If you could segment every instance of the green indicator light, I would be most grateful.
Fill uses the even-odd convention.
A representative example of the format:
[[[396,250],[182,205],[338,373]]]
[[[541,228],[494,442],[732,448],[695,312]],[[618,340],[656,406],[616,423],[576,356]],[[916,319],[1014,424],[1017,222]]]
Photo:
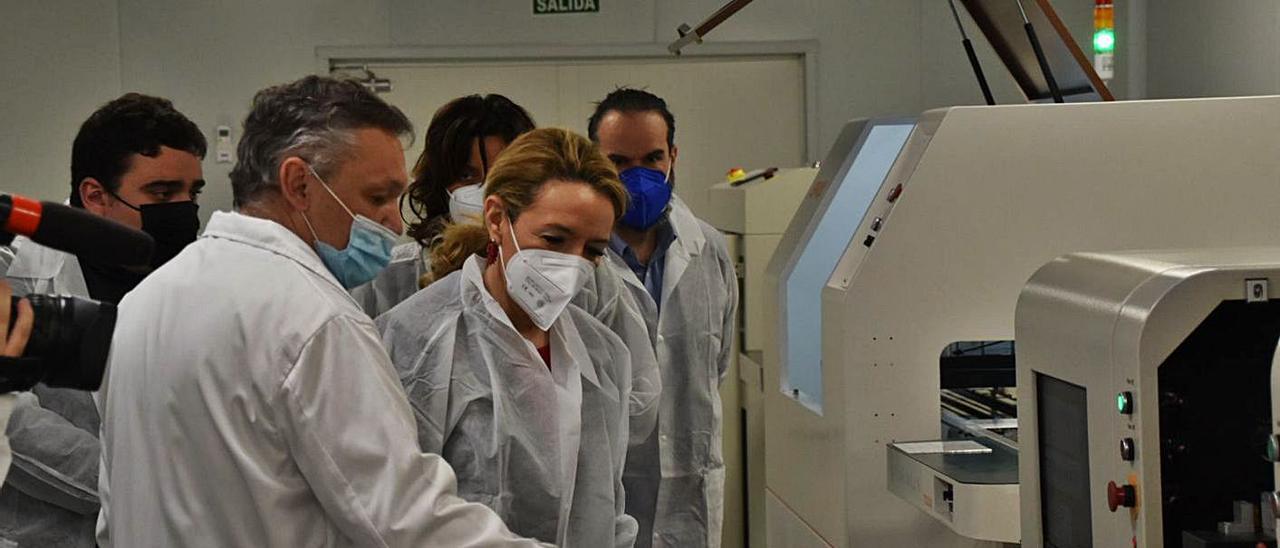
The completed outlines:
[[[1095,53],[1113,53],[1115,45],[1115,35],[1113,29],[1102,29],[1095,32],[1093,40],[1094,48]]]
[[[1118,412],[1122,414],[1132,414],[1132,392],[1122,392],[1118,394],[1116,399]]]

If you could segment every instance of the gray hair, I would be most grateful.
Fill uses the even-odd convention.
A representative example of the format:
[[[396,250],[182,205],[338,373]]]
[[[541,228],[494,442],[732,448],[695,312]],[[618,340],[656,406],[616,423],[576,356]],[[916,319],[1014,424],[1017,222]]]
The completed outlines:
[[[354,143],[353,130],[367,128],[381,129],[399,137],[412,136],[412,124],[399,109],[386,103],[357,82],[318,76],[309,76],[291,83],[267,88],[255,94],[250,114],[245,119],[241,138],[237,150],[238,159],[230,174],[233,191],[234,203],[237,208],[279,189],[278,172],[280,164],[289,157],[295,156],[305,159],[322,177],[331,174],[346,158]]]

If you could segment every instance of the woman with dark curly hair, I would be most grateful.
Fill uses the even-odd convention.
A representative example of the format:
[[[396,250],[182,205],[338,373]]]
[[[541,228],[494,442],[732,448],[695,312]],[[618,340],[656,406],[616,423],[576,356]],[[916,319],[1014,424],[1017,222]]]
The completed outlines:
[[[352,294],[370,316],[375,318],[401,302],[423,286],[423,278],[430,270],[428,254],[448,222],[466,222],[469,215],[478,218],[481,207],[482,185],[498,154],[519,136],[536,128],[534,121],[526,110],[501,94],[464,96],[450,101],[435,113],[427,129],[424,149],[413,170],[414,180],[402,198],[415,219],[406,219],[407,233],[414,241],[397,246],[393,251],[392,262],[374,281],[354,289]]]

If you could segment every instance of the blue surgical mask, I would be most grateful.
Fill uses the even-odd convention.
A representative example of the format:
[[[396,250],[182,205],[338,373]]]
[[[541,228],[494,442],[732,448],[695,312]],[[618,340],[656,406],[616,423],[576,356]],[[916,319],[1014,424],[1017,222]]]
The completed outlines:
[[[306,214],[302,214],[304,221],[312,232],[316,251],[324,264],[345,288],[352,289],[373,280],[390,262],[392,251],[398,237],[392,230],[362,215],[355,215],[336,195],[325,181],[317,175],[314,169],[308,166],[312,173],[325,189],[353,219],[346,248],[339,250],[319,239]]]
[[[656,224],[663,216],[670,202],[672,195],[672,188],[668,181],[668,174],[648,167],[636,166],[620,172],[620,178],[628,191],[630,198],[628,209],[619,221],[624,226],[638,230],[647,230]]]

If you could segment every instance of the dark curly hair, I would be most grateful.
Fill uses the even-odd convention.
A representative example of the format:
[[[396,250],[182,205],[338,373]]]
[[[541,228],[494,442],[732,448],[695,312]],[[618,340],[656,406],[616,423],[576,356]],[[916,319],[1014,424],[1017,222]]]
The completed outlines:
[[[463,96],[453,100],[443,106],[434,114],[427,129],[424,148],[413,170],[414,179],[401,201],[406,201],[415,219],[405,219],[408,226],[407,233],[425,247],[430,247],[432,240],[441,232],[448,217],[448,200],[447,187],[462,178],[474,143],[487,137],[497,137],[509,144],[519,136],[535,129],[535,122],[526,110],[501,94]],[[484,158],[485,164],[492,165],[494,158]]]
[[[612,162],[600,151],[599,146],[583,136],[569,130],[558,128],[543,128],[528,132],[511,143],[490,170],[484,190],[486,198],[495,196],[503,203],[510,222],[516,222],[524,211],[538,201],[545,186],[552,180],[568,181],[583,185],[610,202],[615,220],[626,211],[629,196]],[[429,284],[461,268],[467,259],[485,251],[489,240],[487,229],[479,224],[451,223],[443,231],[439,243],[431,248],[430,272],[422,282]]]
[[[190,120],[175,109],[170,100],[136,93],[128,93],[99,108],[81,126],[72,145],[70,204],[76,207],[83,207],[79,189],[82,182],[89,177],[95,179],[112,192],[119,192],[120,179],[129,166],[129,159],[134,153],[149,157],[158,157],[162,146],[190,153],[203,159],[207,150],[207,142],[199,128]]]
[[[304,157],[321,176],[331,174],[353,143],[351,134],[353,130],[370,128],[383,130],[398,137],[413,136],[412,124],[399,109],[388,104],[356,81],[319,76],[308,76],[296,81],[263,89],[255,95],[250,112],[244,122],[242,135],[237,148],[238,159],[230,174],[235,207],[239,207],[256,199],[266,192],[279,189],[278,172],[280,163],[289,156]]]

